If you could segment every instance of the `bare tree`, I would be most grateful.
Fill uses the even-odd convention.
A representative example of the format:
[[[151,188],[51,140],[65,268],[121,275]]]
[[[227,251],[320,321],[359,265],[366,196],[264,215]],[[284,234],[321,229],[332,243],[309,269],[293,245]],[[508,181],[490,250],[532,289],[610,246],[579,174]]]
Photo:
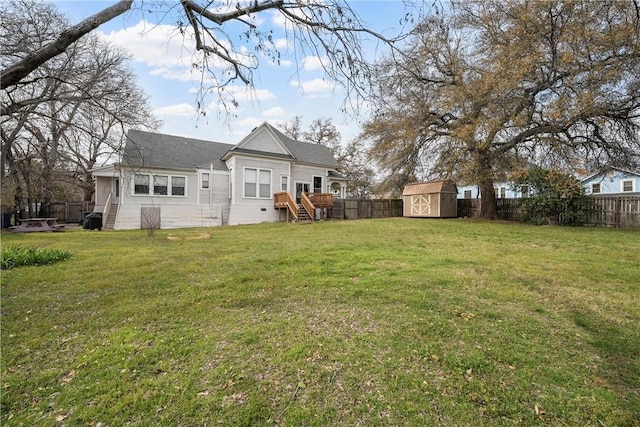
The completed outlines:
[[[202,54],[193,57],[193,67],[202,72],[199,102],[209,93],[216,93],[224,106],[238,102],[225,88],[232,82],[239,81],[252,87],[255,73],[264,58],[275,63],[280,61],[282,49],[276,45],[271,27],[259,24],[253,17],[269,11],[279,14],[286,25],[291,47],[300,58],[307,53],[327,59],[321,63],[328,77],[344,85],[349,95],[358,97],[368,90],[368,82],[372,69],[360,44],[363,37],[377,40],[392,48],[399,37],[389,38],[368,28],[345,0],[313,0],[304,2],[277,0],[218,1],[198,0],[181,0],[179,6],[169,1],[154,5],[157,11],[164,7],[167,15],[177,18],[178,32],[195,40],[195,49]],[[75,42],[101,24],[128,11],[135,12],[131,1],[121,1],[78,24],[61,30],[58,38],[36,49],[24,49],[22,54],[3,62],[0,77],[3,89],[31,81],[29,74],[49,60],[65,51]],[[241,45],[228,29],[229,25],[241,29],[242,36]],[[139,10],[145,9],[143,3]]]
[[[392,174],[419,176],[432,173],[481,186],[482,218],[497,217],[493,182],[528,164],[562,162],[566,165],[576,164],[621,162],[628,165],[638,161],[640,150],[640,19],[634,2],[583,1],[487,1],[457,2],[424,20],[415,29],[407,50],[412,53],[402,58],[391,58],[380,66],[378,78],[378,99],[375,112],[364,128],[363,136],[373,142],[372,155],[383,169]]]
[[[1,119],[3,172],[13,180],[16,196],[16,209],[23,211],[24,193],[28,201],[38,199],[42,215],[46,215],[56,182],[77,178],[85,194],[85,199],[89,199],[93,190],[92,179],[88,171],[100,158],[116,152],[125,129],[132,126],[154,126],[155,122],[150,114],[146,95],[136,86],[134,74],[126,67],[127,56],[122,51],[106,45],[95,36],[91,35],[72,45],[63,53],[48,61],[31,73],[32,79],[3,91],[0,98],[3,114]],[[14,3],[4,16],[7,31],[2,34],[7,43],[4,58],[20,47],[23,39],[35,46],[44,45],[62,29],[66,27],[66,21],[51,4],[20,1]],[[79,170],[83,175],[78,178]]]

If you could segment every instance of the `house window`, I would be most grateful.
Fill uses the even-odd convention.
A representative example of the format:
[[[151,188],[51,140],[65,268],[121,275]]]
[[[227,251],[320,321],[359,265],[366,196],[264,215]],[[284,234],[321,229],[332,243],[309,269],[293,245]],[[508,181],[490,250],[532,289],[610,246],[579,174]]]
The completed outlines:
[[[259,170],[260,183],[259,196],[262,198],[269,198],[271,195],[271,171],[267,170]]]
[[[171,195],[176,196],[184,196],[185,194],[185,189],[186,181],[185,177],[180,177],[175,176],[171,177]]]
[[[521,197],[524,198],[528,198],[530,193],[530,187],[528,186],[522,186],[521,189]]]
[[[281,191],[288,191],[288,176],[281,176]]]
[[[149,183],[150,179],[149,175],[135,174],[134,177],[134,193],[137,195],[148,195],[150,191]]]
[[[621,191],[624,192],[633,192],[635,191],[634,187],[635,181],[633,180],[622,180],[621,183]]]
[[[316,193],[322,193],[322,177],[320,176],[314,176],[313,179],[313,192]]]
[[[469,199],[472,198],[472,190],[464,190],[464,197],[465,199]]]
[[[591,186],[591,193],[593,194],[597,194],[601,193],[601,184],[599,183],[592,183]]]
[[[179,196],[185,196],[186,177],[182,176],[156,175],[140,174],[134,174],[134,195]],[[149,184],[153,182],[152,186]]]
[[[153,186],[153,194],[156,195],[167,195],[168,193],[168,182],[169,176],[155,175],[153,177],[154,188]]]
[[[495,188],[495,194],[496,198],[506,198],[506,187],[497,187],[499,188]]]
[[[209,173],[202,173],[201,178],[201,188],[204,189],[209,189]]]
[[[247,168],[245,169],[244,186],[244,197],[249,198],[271,198],[271,171],[269,170]]]

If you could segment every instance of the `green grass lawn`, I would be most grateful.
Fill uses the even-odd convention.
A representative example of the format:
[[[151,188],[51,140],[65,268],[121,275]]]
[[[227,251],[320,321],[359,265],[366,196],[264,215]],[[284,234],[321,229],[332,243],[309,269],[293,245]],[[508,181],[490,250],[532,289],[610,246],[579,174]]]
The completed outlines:
[[[280,223],[205,229],[159,230],[151,237],[144,231],[70,231],[48,234],[2,235],[2,246],[45,247],[72,252],[72,259],[47,266],[20,267],[2,272],[1,331],[2,425],[137,426],[272,425],[365,426],[378,425],[467,426],[474,425],[640,426],[640,230],[589,228],[536,227],[511,223],[396,218],[293,225]]]

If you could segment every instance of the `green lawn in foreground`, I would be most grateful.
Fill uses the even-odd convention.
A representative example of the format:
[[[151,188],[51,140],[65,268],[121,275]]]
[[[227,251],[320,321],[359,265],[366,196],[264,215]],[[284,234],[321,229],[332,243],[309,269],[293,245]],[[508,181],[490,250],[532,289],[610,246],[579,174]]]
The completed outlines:
[[[640,410],[640,231],[593,228],[536,227],[512,223],[397,218],[293,225],[280,223],[205,229],[159,230],[151,237],[144,231],[104,232],[80,230],[49,234],[2,235],[2,246],[37,246],[71,251],[71,260],[48,266],[18,268],[2,272],[2,389],[1,425],[135,426],[274,425],[362,426],[379,425],[469,426],[522,425],[614,426],[638,425]]]

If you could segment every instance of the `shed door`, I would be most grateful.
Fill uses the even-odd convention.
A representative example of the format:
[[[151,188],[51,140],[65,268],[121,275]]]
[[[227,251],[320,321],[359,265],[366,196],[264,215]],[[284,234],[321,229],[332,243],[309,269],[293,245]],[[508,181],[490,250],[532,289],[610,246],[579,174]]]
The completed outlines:
[[[431,215],[431,195],[427,194],[428,195],[411,195],[411,216],[424,216]]]

